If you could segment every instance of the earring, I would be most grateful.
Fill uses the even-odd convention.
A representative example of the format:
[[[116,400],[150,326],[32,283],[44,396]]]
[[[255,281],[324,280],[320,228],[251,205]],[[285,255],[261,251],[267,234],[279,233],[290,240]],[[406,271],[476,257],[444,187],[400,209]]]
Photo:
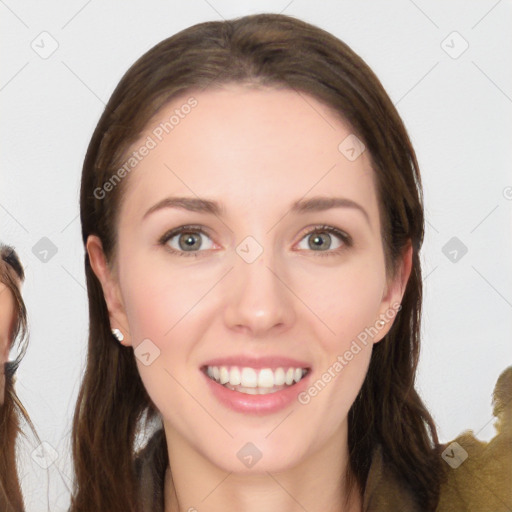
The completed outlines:
[[[111,330],[113,335],[116,339],[118,342],[122,342],[124,340],[124,336],[121,331],[117,328],[115,328]]]

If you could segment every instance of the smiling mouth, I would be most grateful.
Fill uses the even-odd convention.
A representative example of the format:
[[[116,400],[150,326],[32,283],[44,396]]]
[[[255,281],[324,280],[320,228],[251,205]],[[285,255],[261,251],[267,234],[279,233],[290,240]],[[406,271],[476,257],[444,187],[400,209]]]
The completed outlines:
[[[204,366],[201,369],[211,380],[233,391],[252,395],[267,394],[274,393],[293,386],[305,377],[309,372],[310,368],[290,367],[279,367],[274,369],[268,368],[257,369],[249,367],[229,366]]]

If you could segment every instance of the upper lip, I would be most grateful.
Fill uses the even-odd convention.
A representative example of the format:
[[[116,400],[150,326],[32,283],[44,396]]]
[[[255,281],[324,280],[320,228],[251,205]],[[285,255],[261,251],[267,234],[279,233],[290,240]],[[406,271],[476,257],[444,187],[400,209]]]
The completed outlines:
[[[257,358],[240,355],[238,356],[219,357],[209,360],[202,365],[203,368],[210,366],[222,367],[223,366],[230,367],[228,366],[248,367],[258,369],[268,368],[275,369],[280,367],[285,368],[305,368],[310,369],[311,365],[304,361],[282,356],[266,356]]]

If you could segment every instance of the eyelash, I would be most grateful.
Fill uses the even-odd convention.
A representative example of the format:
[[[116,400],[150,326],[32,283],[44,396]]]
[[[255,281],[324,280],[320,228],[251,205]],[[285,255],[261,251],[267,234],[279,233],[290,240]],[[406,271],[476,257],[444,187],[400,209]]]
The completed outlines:
[[[301,240],[304,238],[313,234],[322,233],[326,233],[333,234],[340,238],[343,244],[340,248],[334,250],[320,251],[312,251],[323,257],[339,255],[340,253],[353,245],[353,240],[349,235],[338,229],[327,225],[320,225],[322,226],[317,226],[304,234]],[[200,233],[209,236],[207,232],[200,226],[190,225],[185,225],[171,230],[165,233],[159,240],[159,244],[166,246],[166,249],[173,254],[188,257],[199,257],[202,251],[177,251],[167,245],[168,241],[176,236],[185,232]]]

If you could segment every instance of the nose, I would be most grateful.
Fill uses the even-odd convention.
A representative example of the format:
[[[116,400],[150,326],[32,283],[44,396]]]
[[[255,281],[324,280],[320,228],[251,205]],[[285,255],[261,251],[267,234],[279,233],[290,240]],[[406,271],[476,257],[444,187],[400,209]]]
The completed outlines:
[[[224,313],[224,321],[229,328],[248,334],[254,337],[264,337],[272,331],[284,331],[292,326],[296,317],[293,301],[294,296],[287,285],[285,273],[276,268],[268,253],[264,251],[255,262],[248,263],[237,256],[227,285]]]

